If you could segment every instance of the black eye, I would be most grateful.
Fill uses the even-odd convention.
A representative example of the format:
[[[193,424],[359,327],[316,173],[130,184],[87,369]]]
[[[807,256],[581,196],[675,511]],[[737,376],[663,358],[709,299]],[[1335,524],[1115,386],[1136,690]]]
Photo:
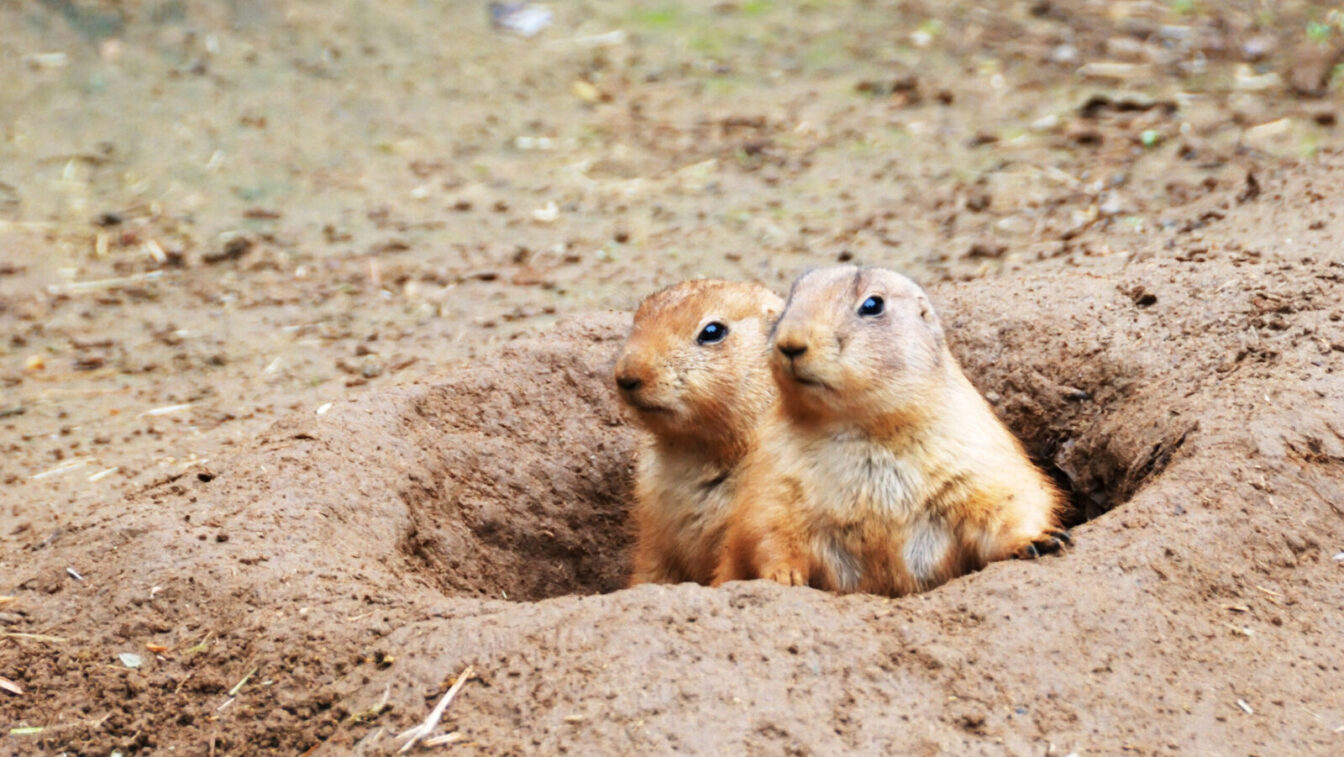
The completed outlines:
[[[728,332],[727,326],[719,322],[711,322],[704,327],[697,337],[696,342],[701,345],[717,343],[722,341],[726,336]]]
[[[872,317],[881,315],[884,311],[884,300],[878,296],[869,296],[860,306],[858,312],[860,316]]]

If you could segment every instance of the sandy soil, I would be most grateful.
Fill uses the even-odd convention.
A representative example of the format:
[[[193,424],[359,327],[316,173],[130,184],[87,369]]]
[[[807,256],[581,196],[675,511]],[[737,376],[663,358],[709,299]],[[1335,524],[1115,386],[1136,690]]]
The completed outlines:
[[[1146,4],[1071,1],[1042,3],[556,4],[556,24],[531,41],[493,30],[478,3],[0,3],[0,101],[0,128],[0,676],[21,692],[0,691],[0,753],[390,753],[468,664],[476,669],[439,729],[462,735],[451,749],[493,753],[557,752],[1335,754],[1344,748],[1344,366],[1344,160],[1338,126],[1344,21],[1309,3]],[[635,436],[613,401],[607,372],[633,304],[651,288],[693,275],[752,277],[781,289],[801,268],[839,259],[898,266],[931,287],[963,364],[1033,453],[1073,494],[1078,547],[1058,559],[996,565],[927,594],[893,601],[755,584],[620,589],[627,568],[629,472]]]

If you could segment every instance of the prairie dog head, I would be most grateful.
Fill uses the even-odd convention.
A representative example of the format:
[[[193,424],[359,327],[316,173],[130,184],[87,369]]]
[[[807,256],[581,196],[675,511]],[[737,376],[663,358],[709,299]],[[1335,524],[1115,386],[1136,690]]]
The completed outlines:
[[[658,437],[669,440],[725,439],[746,434],[775,397],[767,363],[770,329],[783,307],[782,299],[759,284],[713,280],[685,281],[649,296],[639,305],[632,330],[617,360],[614,375],[620,399],[633,410],[640,423]]]
[[[887,269],[837,266],[809,271],[796,280],[774,332],[771,365],[786,410],[796,417],[860,427],[885,426],[918,418],[921,408],[937,401],[946,380],[947,354],[942,326],[925,292],[908,278]]]

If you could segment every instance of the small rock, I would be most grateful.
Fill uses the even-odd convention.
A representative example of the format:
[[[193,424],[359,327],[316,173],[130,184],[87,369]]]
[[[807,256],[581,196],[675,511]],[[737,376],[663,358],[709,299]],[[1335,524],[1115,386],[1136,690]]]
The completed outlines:
[[[1293,119],[1289,116],[1248,128],[1244,133],[1244,141],[1250,144],[1263,144],[1284,136],[1291,132],[1293,125]]]
[[[1059,127],[1060,123],[1060,117],[1056,114],[1048,114],[1033,121],[1030,126],[1031,130],[1038,132],[1047,132],[1052,131]]]
[[[1151,72],[1151,68],[1145,64],[1138,64],[1115,61],[1099,61],[1081,65],[1077,70],[1078,75],[1088,78],[1123,80],[1135,79],[1148,76]]]
[[[132,669],[137,669],[142,665],[142,660],[139,655],[132,653],[119,653],[118,658],[125,667]]]
[[[1136,306],[1143,308],[1149,307],[1157,302],[1157,295],[1148,291],[1141,284],[1132,288],[1129,292],[1129,296]]]
[[[1334,67],[1341,57],[1341,50],[1331,46],[1312,43],[1306,43],[1296,48],[1289,58],[1289,67],[1285,78],[1290,88],[1300,95],[1310,97],[1321,97],[1327,93],[1329,83]]]
[[[1067,401],[1083,401],[1089,399],[1091,395],[1086,391],[1078,388],[1066,385],[1062,385],[1058,388],[1061,394]]]
[[[553,13],[549,8],[543,5],[524,2],[494,2],[488,5],[492,24],[498,28],[529,38],[535,36],[553,23]]]
[[[61,68],[67,65],[68,61],[68,57],[66,53],[62,52],[50,52],[46,53],[36,53],[27,55],[22,58],[34,70]]]
[[[1113,216],[1132,213],[1134,210],[1133,205],[1125,196],[1118,192],[1109,192],[1104,195],[1105,199],[1098,207],[1099,212],[1104,216]]]
[[[575,95],[585,103],[592,104],[608,99],[600,89],[591,83],[582,79],[578,79],[571,84],[571,89]]]
[[[558,207],[554,201],[550,201],[544,207],[536,209],[532,213],[532,219],[540,223],[550,223],[556,221],[559,217],[559,211]]]
[[[1277,39],[1273,35],[1263,34],[1254,36],[1246,40],[1242,46],[1242,52],[1246,59],[1252,61],[1258,61],[1271,55],[1278,47]]]
[[[1052,49],[1048,57],[1048,62],[1056,64],[1070,64],[1078,61],[1079,53],[1077,48],[1069,44],[1061,44]]]

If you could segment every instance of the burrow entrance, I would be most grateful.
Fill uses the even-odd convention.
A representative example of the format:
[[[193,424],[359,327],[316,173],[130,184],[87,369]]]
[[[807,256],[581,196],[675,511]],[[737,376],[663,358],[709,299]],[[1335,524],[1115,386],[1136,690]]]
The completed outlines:
[[[563,334],[549,346],[504,355],[496,366],[481,368],[432,388],[404,421],[402,432],[417,435],[426,457],[409,471],[401,492],[413,523],[400,548],[427,580],[447,595],[529,601],[564,595],[605,593],[626,586],[632,537],[629,510],[638,432],[624,421],[608,384],[610,356],[624,329],[616,327],[577,340]],[[1117,508],[1163,469],[1191,429],[1144,423],[1142,412],[1118,399],[1082,408],[1072,416],[1029,394],[999,410],[1035,459],[1071,498],[1067,524],[1072,527]]]

